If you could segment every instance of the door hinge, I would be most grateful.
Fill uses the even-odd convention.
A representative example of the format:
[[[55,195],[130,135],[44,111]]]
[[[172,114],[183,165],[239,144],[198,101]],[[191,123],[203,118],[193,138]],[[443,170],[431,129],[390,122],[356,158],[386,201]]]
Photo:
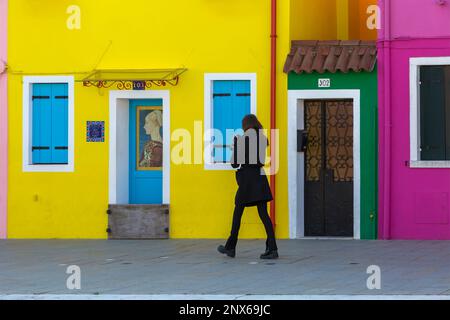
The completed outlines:
[[[32,96],[32,100],[36,100],[36,99],[40,100],[45,99],[50,99],[50,96],[41,96],[35,95],[37,96]]]
[[[229,93],[215,93],[217,94],[213,94],[213,98],[220,97],[228,97],[232,95]]]
[[[46,146],[33,146],[32,149],[32,151],[39,150],[50,150],[50,147]]]

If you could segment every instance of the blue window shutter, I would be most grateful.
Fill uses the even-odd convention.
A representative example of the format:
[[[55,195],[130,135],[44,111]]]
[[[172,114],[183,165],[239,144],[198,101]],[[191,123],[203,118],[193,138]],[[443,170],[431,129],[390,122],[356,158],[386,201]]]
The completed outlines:
[[[226,80],[222,81],[213,81],[213,127],[221,132],[223,137],[223,142],[218,141],[214,144],[222,144],[227,146],[222,147],[215,147],[213,155],[214,161],[220,163],[228,162],[231,157],[231,150],[228,146],[231,146],[233,142],[232,137],[233,136],[227,137],[227,129],[237,130],[242,128],[242,118],[251,112],[251,90],[250,81],[245,80],[241,81],[232,81]]]
[[[41,150],[37,149],[41,146],[40,129],[40,122],[41,114],[40,116],[41,109],[40,105],[41,101],[37,99],[38,95],[40,97],[41,90],[41,86],[37,84],[32,85],[32,163],[40,163],[40,158]]]
[[[226,129],[230,127],[233,119],[232,110],[232,101],[233,85],[232,81],[214,81],[213,86],[213,125],[214,129],[219,130],[222,135],[222,141],[219,141],[217,136],[215,142],[214,140],[214,145],[226,145]],[[226,147],[219,146],[213,148],[213,157],[215,162],[222,163],[227,161],[226,156]]]
[[[40,164],[51,163],[51,88],[51,84],[33,84],[32,87],[32,164]]]
[[[241,128],[241,122],[243,117],[251,113],[251,92],[250,81],[234,81],[234,96],[233,94],[234,101],[233,105],[234,107],[233,114],[234,112],[234,122],[233,124],[234,128]]]
[[[233,122],[231,128],[235,129],[234,130],[242,128],[242,119],[247,115],[251,113],[251,88],[250,81],[246,80],[241,81],[234,81],[233,84]],[[231,156],[231,149],[227,149],[226,159],[230,160]],[[228,142],[232,145],[232,140]]]
[[[52,163],[59,164],[68,164],[68,84],[52,84],[52,114],[51,133],[52,141],[51,145]]]

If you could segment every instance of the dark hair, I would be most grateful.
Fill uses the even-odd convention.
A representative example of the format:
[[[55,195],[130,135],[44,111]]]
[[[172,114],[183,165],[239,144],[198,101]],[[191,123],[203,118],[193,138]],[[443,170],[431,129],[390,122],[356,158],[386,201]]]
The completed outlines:
[[[244,132],[250,129],[254,129],[258,131],[259,130],[263,129],[263,127],[255,115],[251,114],[249,114],[244,117],[242,121],[242,127],[244,131]]]

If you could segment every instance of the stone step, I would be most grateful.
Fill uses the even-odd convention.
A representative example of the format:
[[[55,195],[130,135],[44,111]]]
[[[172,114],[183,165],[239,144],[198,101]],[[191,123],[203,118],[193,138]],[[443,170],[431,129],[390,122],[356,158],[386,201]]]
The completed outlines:
[[[128,204],[124,205],[109,205],[108,212],[108,239],[169,239],[169,215],[170,209],[169,205],[135,205]]]

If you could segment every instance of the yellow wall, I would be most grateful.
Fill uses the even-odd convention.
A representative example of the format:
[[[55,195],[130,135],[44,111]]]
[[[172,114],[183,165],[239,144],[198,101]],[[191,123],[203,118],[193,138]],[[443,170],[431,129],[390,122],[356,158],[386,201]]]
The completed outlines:
[[[335,0],[291,0],[290,21],[290,32],[292,40],[327,40],[336,38],[337,19],[336,10],[336,4]]]
[[[352,16],[350,9],[352,4],[347,0],[336,0],[336,24],[337,22],[336,31],[336,39],[341,39],[345,40],[349,38],[349,27]]]
[[[350,18],[349,23],[349,39],[354,40],[377,40],[377,30],[373,29],[369,29],[367,25],[367,21],[369,17],[369,13],[367,13],[368,7],[372,5],[376,5],[378,1],[376,0],[348,0],[350,5],[349,8],[349,14]]]
[[[360,25],[360,31],[359,38],[363,40],[376,40],[377,38],[378,31],[375,29],[370,30],[367,26],[367,16],[368,18],[367,8],[372,5],[376,5],[378,4],[378,0],[359,0],[359,17],[364,17],[363,21]]]
[[[288,202],[288,185],[287,132],[287,115],[288,111],[287,98],[287,75],[283,73],[283,69],[286,57],[290,50],[290,41],[292,38],[290,34],[290,13],[291,7],[289,1],[278,1],[277,50],[277,74],[278,78],[277,87],[277,127],[279,130],[279,153],[280,157],[279,162],[279,170],[276,179],[276,236],[282,238],[289,238],[289,220],[288,213],[289,209]],[[270,65],[266,64],[267,68]]]
[[[377,4],[377,0],[291,0],[290,25],[291,40],[376,40],[377,36],[377,31],[368,29],[366,23],[368,17],[367,10],[368,6]]]
[[[89,71],[95,66],[110,41],[112,45],[100,63],[99,68],[168,68],[184,66],[190,69],[182,76],[179,86],[170,89],[171,101],[171,129],[185,128],[193,132],[194,121],[203,121],[203,75],[210,72],[257,72],[258,115],[265,126],[269,127],[270,57],[270,0],[243,1],[180,0],[164,1],[133,0],[126,2],[119,0],[10,0],[9,15],[9,64],[11,68],[9,76],[9,165],[8,238],[106,238],[108,195],[108,129],[109,111],[108,90],[100,91],[94,88],[86,88],[78,81],[75,86],[75,173],[22,173],[22,76],[28,74],[55,74],[74,75],[78,80],[84,75],[76,73]],[[236,186],[233,172],[204,171],[203,165],[171,165],[171,237],[176,238],[223,238],[228,236]],[[281,129],[280,150],[286,150],[287,81],[282,69],[285,57],[289,49],[289,2],[279,1],[278,61],[278,125]],[[282,154],[280,174],[277,178],[277,237],[288,237],[287,176],[287,158]],[[106,120],[106,143],[89,143],[85,141],[86,120]],[[254,209],[245,214],[241,236],[245,238],[264,237],[264,230]],[[70,30],[66,27],[67,7],[75,4],[81,7],[81,30]]]

